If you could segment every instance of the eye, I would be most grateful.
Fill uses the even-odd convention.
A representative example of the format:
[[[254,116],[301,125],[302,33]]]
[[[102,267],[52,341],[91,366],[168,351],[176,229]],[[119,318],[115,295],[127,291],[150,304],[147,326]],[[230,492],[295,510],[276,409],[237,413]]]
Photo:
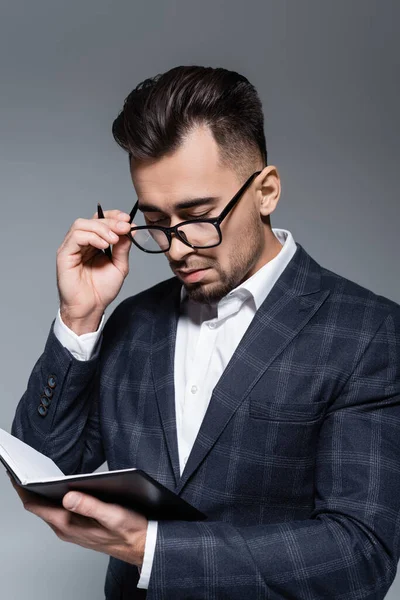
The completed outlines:
[[[168,219],[165,217],[155,220],[147,219],[149,218],[145,217],[145,220],[147,224],[152,225],[158,224],[166,221]]]
[[[181,221],[200,220],[209,217],[211,212],[210,210],[206,212],[201,214],[191,215],[187,215],[181,219],[183,220]],[[167,217],[163,217],[159,219],[155,220],[151,220],[145,216],[146,223],[149,225],[165,224],[165,221],[169,221]]]
[[[200,214],[202,215],[197,214],[197,215],[188,216],[186,220],[200,220],[208,217],[209,216],[211,211],[207,211],[207,212]]]

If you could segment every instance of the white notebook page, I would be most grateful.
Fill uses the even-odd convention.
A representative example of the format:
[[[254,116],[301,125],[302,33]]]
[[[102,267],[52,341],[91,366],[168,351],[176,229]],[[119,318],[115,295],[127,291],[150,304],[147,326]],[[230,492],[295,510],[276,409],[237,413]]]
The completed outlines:
[[[0,453],[3,458],[20,480],[22,484],[41,479],[64,477],[64,474],[51,459],[42,454],[12,435],[1,429],[0,430]]]

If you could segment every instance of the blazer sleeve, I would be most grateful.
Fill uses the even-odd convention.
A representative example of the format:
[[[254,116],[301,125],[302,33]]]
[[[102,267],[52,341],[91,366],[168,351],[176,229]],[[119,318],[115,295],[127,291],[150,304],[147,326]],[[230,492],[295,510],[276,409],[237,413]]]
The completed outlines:
[[[369,343],[338,397],[333,400],[322,426],[316,460],[314,509],[309,519],[272,524],[238,527],[222,522],[159,522],[155,555],[148,593],[148,600],[228,598],[232,600],[247,598],[276,600],[333,598],[379,600],[384,598],[394,578],[399,557],[400,499],[400,311],[395,310],[385,318]]]
[[[27,389],[17,407],[11,430],[12,434],[52,459],[65,474],[92,472],[106,460],[100,433],[98,405],[98,382],[99,350],[90,360],[84,361],[77,360],[60,342],[53,332],[54,320],[44,350],[34,367],[29,379]],[[52,395],[46,413],[41,415],[38,409],[41,402],[41,397],[47,393]]]

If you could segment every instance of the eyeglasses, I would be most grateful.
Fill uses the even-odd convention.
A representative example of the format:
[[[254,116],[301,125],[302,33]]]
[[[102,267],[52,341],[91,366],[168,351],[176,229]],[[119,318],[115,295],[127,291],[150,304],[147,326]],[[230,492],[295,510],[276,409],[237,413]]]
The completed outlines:
[[[131,231],[128,235],[134,244],[141,250],[148,253],[161,253],[168,252],[171,246],[172,238],[172,233],[182,242],[186,245],[194,249],[207,248],[211,248],[219,245],[222,241],[222,233],[220,227],[221,223],[238,202],[252,182],[262,171],[257,171],[250,176],[239,190],[217,217],[205,219],[193,219],[181,222],[172,227],[164,227],[156,225],[146,226],[136,226],[131,228]],[[137,201],[130,214],[130,222],[132,222],[138,209],[139,200]],[[133,236],[132,232],[136,232]]]

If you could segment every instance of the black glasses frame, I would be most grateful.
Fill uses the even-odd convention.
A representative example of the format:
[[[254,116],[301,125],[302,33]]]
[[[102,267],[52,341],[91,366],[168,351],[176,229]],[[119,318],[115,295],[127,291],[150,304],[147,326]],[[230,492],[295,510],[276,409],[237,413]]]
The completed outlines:
[[[133,243],[141,250],[148,253],[164,253],[169,251],[172,243],[172,234],[176,235],[177,238],[186,245],[194,249],[214,248],[222,243],[222,233],[220,227],[221,223],[238,202],[252,182],[262,171],[257,171],[250,176],[239,190],[229,202],[217,217],[205,219],[192,219],[181,222],[172,227],[165,227],[157,225],[141,226],[132,227],[131,231],[128,235]],[[216,228],[219,238],[218,242],[209,246],[199,246],[190,244],[185,238],[184,234],[180,233],[179,228],[185,225],[194,223],[207,223],[211,224]],[[143,248],[136,242],[131,232],[145,229],[150,229],[163,231],[168,240],[169,244],[167,250],[147,250]],[[130,213],[130,222],[132,222],[138,209],[139,199]]]

